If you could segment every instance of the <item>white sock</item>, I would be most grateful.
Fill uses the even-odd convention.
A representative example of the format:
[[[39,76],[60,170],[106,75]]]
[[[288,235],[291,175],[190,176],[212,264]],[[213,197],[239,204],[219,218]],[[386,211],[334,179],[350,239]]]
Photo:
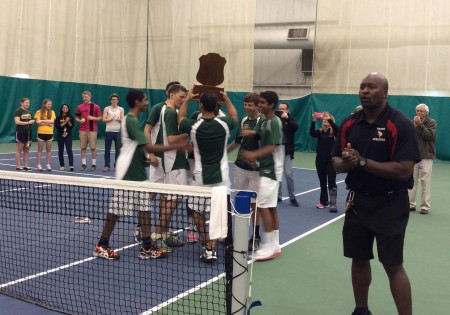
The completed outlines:
[[[82,159],[82,164],[85,165],[86,165],[86,159],[84,159],[86,158]]]
[[[273,230],[274,237],[273,239],[275,244],[278,245],[279,245],[279,230]]]
[[[92,165],[96,165],[96,159],[92,159]]]

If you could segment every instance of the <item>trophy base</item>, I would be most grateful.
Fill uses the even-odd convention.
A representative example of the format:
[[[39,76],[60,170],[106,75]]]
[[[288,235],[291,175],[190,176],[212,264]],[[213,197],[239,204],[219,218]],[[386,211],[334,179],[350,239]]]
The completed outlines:
[[[222,94],[219,92],[223,92],[224,90],[224,88],[216,87],[218,86],[200,85],[194,85],[193,92],[194,94],[198,94],[199,95],[195,97],[194,100],[199,100],[200,97],[203,92],[207,90],[211,90],[212,91],[217,95],[219,104],[220,103],[224,103],[224,99]]]

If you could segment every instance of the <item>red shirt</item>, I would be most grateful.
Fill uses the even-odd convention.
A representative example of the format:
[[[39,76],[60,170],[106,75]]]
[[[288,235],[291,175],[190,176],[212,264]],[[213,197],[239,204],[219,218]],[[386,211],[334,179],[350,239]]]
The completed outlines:
[[[86,103],[79,104],[76,110],[76,116],[80,118],[84,118],[85,122],[81,124],[80,123],[79,131],[87,132],[90,131],[98,131],[97,121],[92,120],[88,120],[87,116],[90,115],[94,117],[101,117],[102,115],[100,107],[96,104],[91,102],[91,103],[84,104]],[[93,105],[92,112],[91,111],[91,105]]]

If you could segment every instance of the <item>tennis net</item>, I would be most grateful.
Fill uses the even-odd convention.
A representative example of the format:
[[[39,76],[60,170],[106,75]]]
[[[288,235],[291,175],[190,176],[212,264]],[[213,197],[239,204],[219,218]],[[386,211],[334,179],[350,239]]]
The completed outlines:
[[[227,237],[217,245],[217,261],[207,264],[199,259],[204,250],[199,237],[196,244],[186,243],[191,223],[186,209],[193,207],[193,199],[200,207],[211,201],[212,188],[171,185],[158,185],[147,182],[134,182],[40,174],[0,171],[0,235],[2,242],[0,257],[0,293],[31,302],[63,313],[74,314],[231,314],[233,258],[231,224],[232,220],[228,218]],[[161,203],[164,199],[170,201],[174,209],[170,225],[170,233],[163,234],[185,244],[181,246],[167,248],[162,259],[138,259],[141,244],[134,234],[139,222],[139,210],[120,216],[109,239],[109,244],[121,258],[117,260],[108,260],[93,256],[94,246],[98,243],[104,227],[106,215],[110,209],[150,208],[151,225],[153,232],[159,219]]]

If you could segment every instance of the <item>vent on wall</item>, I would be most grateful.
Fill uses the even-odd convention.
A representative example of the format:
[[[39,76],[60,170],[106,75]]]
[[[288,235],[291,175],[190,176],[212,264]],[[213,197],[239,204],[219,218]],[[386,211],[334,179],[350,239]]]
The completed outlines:
[[[288,30],[288,35],[287,39],[307,39],[308,37],[308,28],[292,28]]]

